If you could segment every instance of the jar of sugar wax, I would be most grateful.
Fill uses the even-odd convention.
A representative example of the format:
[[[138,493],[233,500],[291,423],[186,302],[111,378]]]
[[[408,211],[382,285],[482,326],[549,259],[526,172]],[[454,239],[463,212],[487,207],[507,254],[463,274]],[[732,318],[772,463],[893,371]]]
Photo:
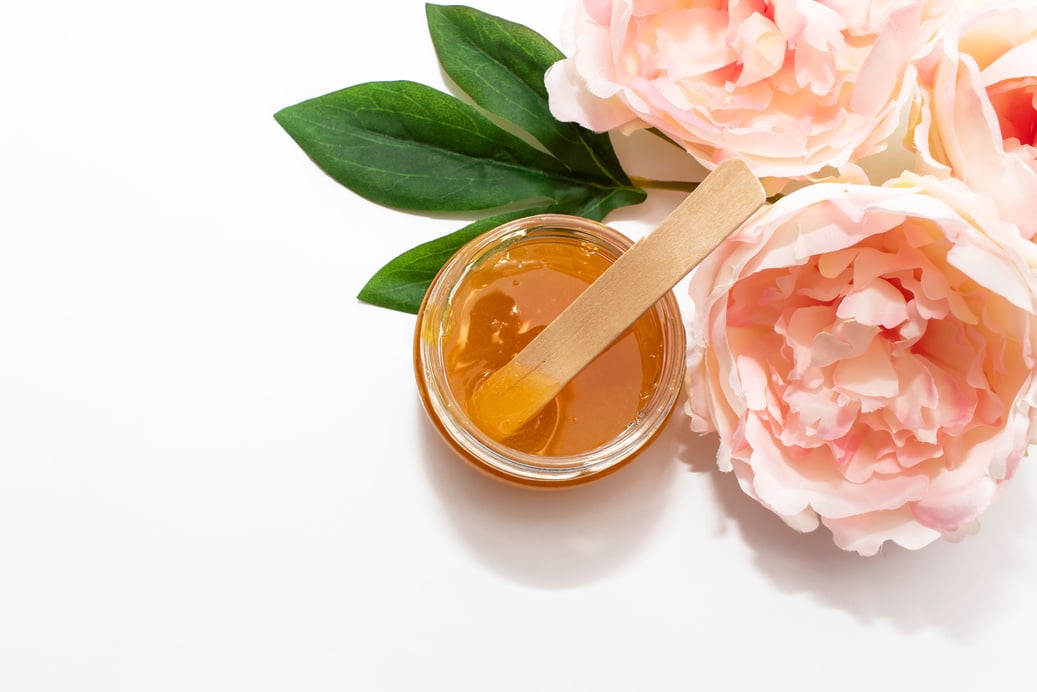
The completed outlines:
[[[676,298],[669,292],[570,382],[539,414],[514,434],[504,437],[478,427],[468,415],[473,391],[490,374],[504,365],[633,244],[627,237],[603,224],[568,215],[537,215],[507,223],[472,240],[447,261],[430,286],[418,315],[414,346],[415,374],[424,408],[443,437],[467,462],[499,478],[532,486],[559,487],[585,482],[615,470],[638,454],[658,434],[674,408],[682,386],[685,368],[685,331]]]

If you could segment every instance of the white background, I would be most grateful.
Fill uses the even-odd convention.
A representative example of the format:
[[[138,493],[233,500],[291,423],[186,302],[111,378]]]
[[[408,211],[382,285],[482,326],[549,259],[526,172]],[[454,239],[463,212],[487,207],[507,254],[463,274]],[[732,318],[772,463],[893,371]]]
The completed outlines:
[[[534,493],[485,479],[457,461],[435,435],[419,407],[410,366],[413,317],[359,304],[354,297],[369,275],[396,253],[461,225],[455,220],[400,213],[366,202],[322,175],[270,117],[281,107],[362,81],[407,78],[442,87],[419,0],[377,2],[189,0],[163,4],[110,0],[0,0],[0,427],[0,690],[48,690],[717,690],[1025,689],[1037,676],[1032,624],[1037,620],[1037,472],[1026,463],[975,537],[913,553],[891,547],[870,560],[837,551],[824,531],[801,537],[742,495],[733,479],[712,468],[715,439],[694,437],[679,416],[638,463],[599,483],[563,493]],[[552,0],[480,0],[478,8],[530,25],[557,43],[563,9]],[[676,203],[673,194],[655,193],[647,204],[609,217],[616,227],[636,237]],[[632,169],[645,151],[620,143]]]

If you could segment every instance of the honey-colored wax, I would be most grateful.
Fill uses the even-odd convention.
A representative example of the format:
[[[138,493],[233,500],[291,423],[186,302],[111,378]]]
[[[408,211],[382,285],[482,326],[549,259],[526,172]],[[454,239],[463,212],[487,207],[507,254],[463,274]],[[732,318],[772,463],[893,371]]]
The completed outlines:
[[[547,236],[524,239],[485,259],[459,283],[453,295],[451,313],[442,339],[448,383],[456,400],[468,408],[478,385],[509,361],[595,279],[610,266],[615,257],[598,248],[572,238]],[[582,454],[612,440],[636,420],[658,383],[663,353],[663,333],[657,317],[649,311],[562,389],[549,405],[514,434],[505,438],[488,427],[482,432],[516,450],[543,456],[565,456]]]

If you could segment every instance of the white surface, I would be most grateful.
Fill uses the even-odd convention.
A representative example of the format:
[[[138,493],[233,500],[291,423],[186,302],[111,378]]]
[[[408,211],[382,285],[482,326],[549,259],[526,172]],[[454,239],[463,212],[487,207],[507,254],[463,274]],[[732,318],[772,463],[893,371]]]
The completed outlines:
[[[0,690],[48,690],[402,690],[1025,689],[1037,675],[1031,632],[1037,616],[1037,474],[1028,462],[973,538],[912,553],[893,548],[870,560],[838,552],[825,532],[800,537],[740,494],[733,478],[711,469],[714,441],[692,437],[679,417],[637,464],[598,484],[563,493],[535,493],[494,483],[461,466],[435,436],[418,405],[410,365],[412,317],[359,304],[354,297],[366,278],[397,252],[457,227],[457,222],[393,212],[363,201],[321,174],[270,117],[278,108],[361,81],[406,78],[442,86],[418,0],[373,3],[185,1],[176,4],[0,0],[0,351]],[[472,5],[534,27],[556,42],[562,10],[556,2],[482,0]],[[675,202],[665,194],[609,220],[634,236]]]

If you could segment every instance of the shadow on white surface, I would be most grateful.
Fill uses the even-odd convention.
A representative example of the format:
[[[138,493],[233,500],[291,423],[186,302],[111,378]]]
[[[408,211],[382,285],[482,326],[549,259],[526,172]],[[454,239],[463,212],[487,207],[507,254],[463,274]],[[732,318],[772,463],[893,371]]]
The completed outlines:
[[[999,613],[1026,598],[1027,570],[1031,568],[1032,537],[1037,531],[1033,504],[1022,472],[1006,486],[1004,494],[986,514],[980,532],[956,544],[941,540],[919,551],[909,551],[889,543],[875,557],[864,557],[837,549],[824,526],[809,534],[799,534],[742,492],[733,474],[721,473],[706,456],[681,456],[694,473],[708,474],[714,485],[718,508],[726,514],[718,523],[720,533],[733,525],[755,553],[755,563],[782,591],[812,595],[821,605],[846,611],[863,623],[887,621],[906,633],[935,628],[966,644],[978,637],[986,621],[995,622]]]
[[[423,444],[428,475],[459,535],[477,558],[504,577],[530,587],[546,589],[572,588],[600,579],[633,558],[664,511],[673,475],[678,471],[674,426],[669,424],[651,446],[632,462],[609,476],[589,484],[560,490],[540,490],[514,486],[481,473],[455,455],[421,412]]]

